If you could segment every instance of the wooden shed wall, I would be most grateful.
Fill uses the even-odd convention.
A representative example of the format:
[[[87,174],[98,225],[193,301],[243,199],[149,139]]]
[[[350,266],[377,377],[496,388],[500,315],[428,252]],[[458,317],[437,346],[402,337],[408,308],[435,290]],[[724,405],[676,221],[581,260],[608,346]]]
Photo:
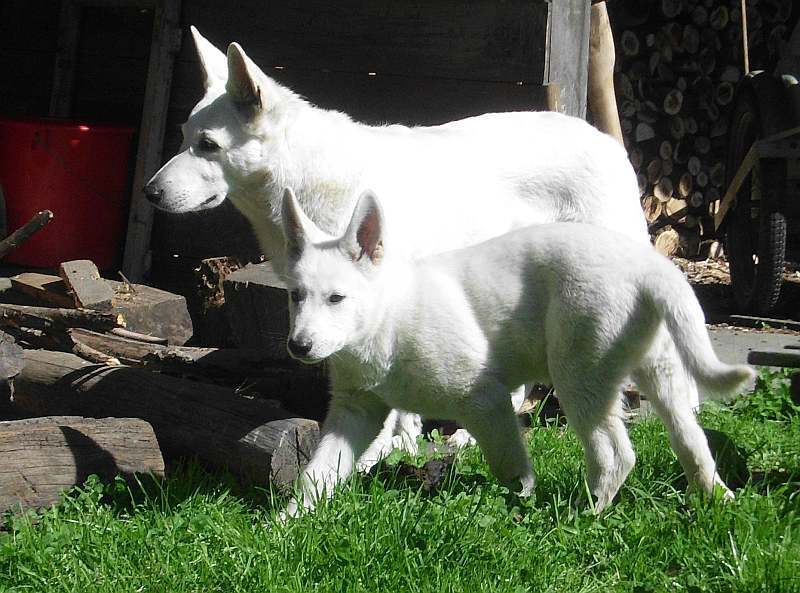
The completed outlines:
[[[53,66],[57,47],[58,3],[48,0],[3,0],[0,4],[0,70],[4,73],[0,87],[0,116],[40,116],[48,113],[52,84]]]
[[[237,41],[265,72],[320,107],[340,110],[365,123],[434,124],[490,111],[526,110],[543,106],[544,55],[547,36],[548,3],[543,0],[450,0],[397,2],[373,0],[326,1],[250,0],[235,3],[225,12],[215,0],[182,0],[181,26],[185,32],[193,24],[223,52],[230,41]],[[156,215],[152,245],[154,271],[160,278],[174,276],[174,269],[187,267],[185,260],[235,253],[256,257],[259,252],[244,220],[227,204],[217,209],[190,216]],[[164,153],[166,157],[177,152],[181,141],[179,127],[203,92],[201,76],[191,37],[186,32],[175,67]]]

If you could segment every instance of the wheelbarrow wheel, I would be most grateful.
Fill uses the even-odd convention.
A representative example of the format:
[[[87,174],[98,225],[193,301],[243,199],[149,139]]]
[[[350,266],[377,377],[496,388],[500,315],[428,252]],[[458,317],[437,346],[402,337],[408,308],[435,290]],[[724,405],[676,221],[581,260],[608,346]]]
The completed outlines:
[[[777,207],[780,193],[785,191],[786,163],[779,159],[762,160],[758,160],[737,193],[736,201],[729,218],[726,234],[726,242],[729,259],[732,290],[737,307],[743,312],[768,313],[776,304],[780,294],[786,247],[786,220],[784,215]],[[727,166],[728,184],[741,164],[754,141],[767,135],[762,114],[773,107],[769,105],[759,105],[755,93],[746,90],[738,96],[732,120]]]

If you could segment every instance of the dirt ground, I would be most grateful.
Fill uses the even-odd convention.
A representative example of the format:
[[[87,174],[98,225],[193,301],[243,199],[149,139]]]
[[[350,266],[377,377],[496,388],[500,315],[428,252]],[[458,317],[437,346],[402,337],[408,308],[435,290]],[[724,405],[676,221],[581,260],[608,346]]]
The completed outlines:
[[[709,321],[713,323],[721,318],[739,313],[736,309],[730,285],[729,263],[724,259],[690,260],[676,257],[672,260],[682,270],[693,287],[705,311]],[[784,274],[784,280],[778,305],[769,318],[791,320],[800,322],[800,267],[789,264]]]

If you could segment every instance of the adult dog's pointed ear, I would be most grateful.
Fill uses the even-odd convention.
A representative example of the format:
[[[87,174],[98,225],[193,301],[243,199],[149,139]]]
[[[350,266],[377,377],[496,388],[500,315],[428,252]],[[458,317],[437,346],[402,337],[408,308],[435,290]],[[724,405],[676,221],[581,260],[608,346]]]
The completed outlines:
[[[367,190],[359,197],[350,222],[346,231],[340,242],[341,249],[354,261],[360,261],[366,256],[372,264],[377,265],[381,262],[384,254],[384,247],[385,225],[383,211],[377,198],[372,191]]]
[[[303,250],[313,239],[314,231],[316,227],[303,211],[298,202],[292,189],[287,187],[284,191],[282,199],[281,212],[281,219],[283,232],[286,243],[287,252],[291,257],[296,258],[300,256]]]
[[[261,111],[267,107],[266,88],[277,86],[270,83],[268,78],[250,59],[238,43],[231,43],[228,48],[227,57],[227,64],[228,76],[225,90],[237,105],[249,108],[256,112]]]
[[[226,55],[200,34],[196,27],[192,26],[190,28],[204,76],[204,86],[206,90],[213,87],[224,87],[228,74],[228,67]]]

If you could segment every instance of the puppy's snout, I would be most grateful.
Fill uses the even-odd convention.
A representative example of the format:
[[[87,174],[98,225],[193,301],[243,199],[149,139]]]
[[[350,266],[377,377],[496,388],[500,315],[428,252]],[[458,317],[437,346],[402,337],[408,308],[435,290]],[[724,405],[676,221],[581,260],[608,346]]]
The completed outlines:
[[[161,201],[164,194],[164,190],[156,185],[153,181],[148,182],[142,190],[145,196],[149,201],[155,205],[158,205]]]
[[[298,357],[302,357],[306,355],[311,351],[312,347],[312,341],[305,339],[293,339],[289,338],[287,346],[289,351],[291,355]]]

